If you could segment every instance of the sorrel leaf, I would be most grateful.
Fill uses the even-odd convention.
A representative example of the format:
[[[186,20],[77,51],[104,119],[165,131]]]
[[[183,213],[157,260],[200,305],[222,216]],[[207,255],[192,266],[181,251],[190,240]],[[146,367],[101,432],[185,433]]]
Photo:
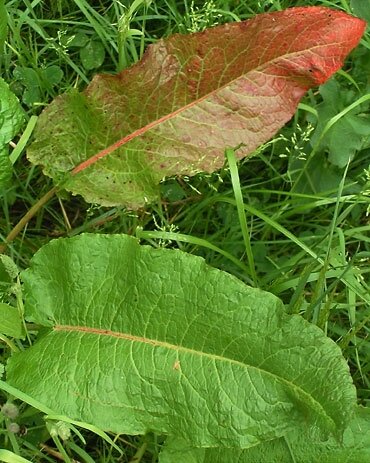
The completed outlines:
[[[168,438],[159,459],[159,463],[172,463],[178,461],[182,463],[291,463],[311,463],[315,462],[326,463],[368,463],[370,459],[370,410],[359,406],[355,416],[344,433],[342,442],[340,442],[331,437],[325,441],[317,429],[307,429],[298,427],[281,438],[265,442],[249,449],[230,449],[225,448],[203,449],[194,449],[179,438]]]
[[[63,183],[66,189],[83,195],[87,201],[108,205],[125,204],[133,209],[157,197],[158,183],[166,176],[192,174],[201,171],[211,172],[223,165],[225,148],[241,146],[237,153],[240,158],[252,152],[276,133],[292,116],[300,99],[309,88],[323,83],[341,66],[345,57],[357,44],[365,28],[365,22],[341,12],[321,7],[306,7],[259,15],[247,21],[222,25],[199,33],[184,35],[177,34],[150,46],[141,62],[115,76],[98,74],[83,93],[71,93],[58,97],[41,115],[36,133],[36,140],[28,152],[30,162],[43,165],[44,173]]]
[[[31,267],[23,273],[26,319],[49,328],[34,346],[9,360],[7,380],[10,384],[61,414],[119,433],[136,434],[148,431],[177,435],[196,446],[224,445],[245,448],[264,440],[278,437],[302,423],[315,423],[325,432],[341,433],[348,421],[356,402],[355,392],[346,363],[339,348],[318,329],[299,316],[287,316],[279,299],[269,293],[249,287],[231,275],[206,265],[203,259],[179,251],[158,249],[139,245],[136,239],[125,235],[88,235],[56,240],[43,247],[32,259]]]
[[[181,439],[169,437],[161,453],[159,463],[175,463],[183,460],[189,463],[307,463],[319,462],[324,463],[367,463],[370,459],[370,410],[362,407],[357,407],[355,416],[349,424],[343,435],[343,441],[339,442],[331,437],[325,441],[317,429],[298,427],[283,437],[269,441],[245,450],[240,449],[220,448],[207,449],[193,448]]]
[[[12,174],[12,167],[8,153],[8,144],[19,131],[24,121],[24,113],[17,98],[11,91],[7,83],[0,77],[0,194],[9,184]]]

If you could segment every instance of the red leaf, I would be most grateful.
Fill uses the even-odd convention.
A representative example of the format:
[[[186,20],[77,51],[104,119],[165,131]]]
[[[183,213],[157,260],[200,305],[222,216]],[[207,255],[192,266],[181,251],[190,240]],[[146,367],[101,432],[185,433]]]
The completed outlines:
[[[224,164],[224,148],[241,146],[237,154],[242,157],[252,152],[261,144],[273,136],[293,115],[300,99],[309,88],[321,84],[340,68],[346,55],[358,44],[365,27],[365,22],[339,11],[320,7],[306,7],[259,15],[249,21],[227,24],[189,35],[176,34],[149,47],[141,62],[115,76],[97,75],[83,94],[69,94],[58,98],[41,114],[36,140],[29,152],[31,162],[44,165],[44,172],[54,177],[69,171],[64,186],[75,193],[83,194],[86,200],[106,205],[123,204],[136,208],[157,195],[156,185],[165,176],[187,174],[218,169]]]

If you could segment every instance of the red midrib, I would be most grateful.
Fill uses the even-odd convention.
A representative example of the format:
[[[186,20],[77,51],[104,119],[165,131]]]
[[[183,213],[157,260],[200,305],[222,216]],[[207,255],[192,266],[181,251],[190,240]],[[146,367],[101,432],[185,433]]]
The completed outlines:
[[[213,95],[213,94],[230,85],[242,76],[241,75],[231,80],[224,85],[219,87],[202,97],[197,99],[186,105],[138,129],[114,143],[78,165],[71,171],[71,175],[75,175],[93,164],[100,159],[108,155],[123,145],[135,138],[143,134],[154,127],[174,117],[180,113],[188,109]],[[249,71],[245,75],[254,71],[263,72],[263,68],[267,67],[275,61],[281,60],[283,57],[285,60],[288,56],[297,54],[304,54],[308,52],[312,52],[314,48],[319,48],[329,46],[331,43],[324,43],[313,47],[285,54],[264,63]],[[327,73],[332,71],[325,68],[327,78]]]
[[[180,108],[155,120],[126,136],[79,164],[71,171],[71,175],[75,175],[87,168],[100,159],[108,155],[133,139],[145,133],[154,127],[174,117],[184,111],[196,105],[210,97],[212,95],[224,88],[230,85],[235,81],[246,75],[250,72],[263,72],[263,67],[270,65],[273,61],[281,59],[285,54],[266,63],[259,67],[252,69],[245,74],[239,76],[229,81],[224,85],[219,87],[203,96]],[[310,49],[304,50],[304,52],[312,50]],[[302,54],[302,51],[298,52]],[[292,54],[298,53],[296,52]]]
[[[138,129],[101,151],[96,154],[85,161],[76,166],[71,172],[72,175],[75,175],[88,167],[93,164],[100,159],[108,155],[123,145],[146,132],[156,126],[174,117],[178,114],[188,109],[202,101],[206,99],[211,95],[224,87],[220,87],[198,99],[160,118],[155,120],[144,126]],[[226,85],[230,85],[231,81]]]

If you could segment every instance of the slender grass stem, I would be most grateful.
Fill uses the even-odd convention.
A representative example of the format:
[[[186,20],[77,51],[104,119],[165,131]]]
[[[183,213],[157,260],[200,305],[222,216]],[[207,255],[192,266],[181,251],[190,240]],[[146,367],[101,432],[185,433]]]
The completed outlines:
[[[243,198],[241,190],[240,182],[236,160],[234,150],[230,149],[226,149],[226,155],[230,170],[231,179],[235,197],[237,210],[243,238],[246,252],[251,275],[254,283],[254,286],[258,287],[258,280],[256,272],[254,258],[250,240],[250,233],[248,229]]]
[[[50,190],[35,203],[22,218],[15,226],[7,236],[4,244],[0,246],[0,253],[4,253],[9,243],[13,241],[28,223],[37,213],[54,195],[57,191],[59,187],[54,187]]]

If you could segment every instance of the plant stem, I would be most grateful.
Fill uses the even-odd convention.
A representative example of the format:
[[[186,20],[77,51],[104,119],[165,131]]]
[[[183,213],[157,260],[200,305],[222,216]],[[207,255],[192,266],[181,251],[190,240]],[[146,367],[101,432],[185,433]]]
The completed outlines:
[[[4,253],[8,244],[13,241],[27,224],[33,217],[54,195],[59,187],[54,187],[50,190],[35,203],[9,233],[5,240],[6,242],[2,245],[0,245],[0,253]]]
[[[10,349],[14,352],[19,352],[19,350],[17,346],[11,340],[5,336],[1,334],[0,335],[0,341],[2,341],[10,347]]]

